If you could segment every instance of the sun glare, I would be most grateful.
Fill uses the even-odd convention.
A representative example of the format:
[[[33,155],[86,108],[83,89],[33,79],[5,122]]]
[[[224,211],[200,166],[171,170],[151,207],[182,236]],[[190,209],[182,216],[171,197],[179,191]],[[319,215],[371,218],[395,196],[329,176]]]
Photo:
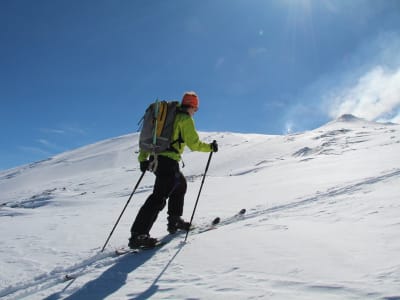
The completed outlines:
[[[293,9],[305,11],[303,12],[310,12],[312,8],[312,0],[284,0],[283,2],[289,7]]]
[[[309,45],[314,49],[316,45],[315,36],[314,20],[313,11],[313,0],[284,0],[283,3],[285,4],[287,11],[287,15],[286,32],[290,38],[290,49],[294,58],[301,44],[305,44]]]

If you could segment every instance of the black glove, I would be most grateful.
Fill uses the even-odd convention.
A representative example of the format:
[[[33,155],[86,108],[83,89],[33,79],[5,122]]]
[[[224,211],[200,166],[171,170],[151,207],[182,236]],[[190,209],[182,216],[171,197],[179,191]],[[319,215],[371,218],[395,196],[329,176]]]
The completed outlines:
[[[210,147],[213,153],[214,152],[218,152],[218,145],[215,139],[211,144],[210,142]]]
[[[141,161],[140,164],[140,168],[141,172],[146,172],[148,170],[150,162],[151,161],[147,160],[145,161]]]

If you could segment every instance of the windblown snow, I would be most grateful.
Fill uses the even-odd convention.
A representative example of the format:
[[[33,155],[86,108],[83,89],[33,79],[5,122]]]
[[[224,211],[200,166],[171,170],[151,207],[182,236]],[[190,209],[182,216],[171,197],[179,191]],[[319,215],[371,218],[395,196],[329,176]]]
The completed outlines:
[[[104,252],[99,252],[140,176],[137,162],[138,134],[131,134],[104,141],[28,165],[0,172],[0,298],[9,299],[271,299],[400,299],[400,125],[374,123],[346,115],[312,131],[282,136],[229,133],[201,133],[202,140],[218,140],[220,152],[213,154],[194,220],[197,228],[203,228],[217,216],[221,217],[222,224],[214,230],[190,232],[187,243],[183,243],[184,234],[170,235],[168,243],[158,249],[115,257],[114,250],[127,245],[131,224],[138,210],[152,190],[154,176],[150,173],[145,176]],[[209,154],[188,151],[184,155],[185,166],[182,170],[188,180],[184,219],[190,219]],[[166,209],[160,215],[151,232],[152,236],[163,238],[166,234]],[[248,211],[244,216],[228,222],[222,222],[244,208]],[[66,274],[74,279],[65,281]]]

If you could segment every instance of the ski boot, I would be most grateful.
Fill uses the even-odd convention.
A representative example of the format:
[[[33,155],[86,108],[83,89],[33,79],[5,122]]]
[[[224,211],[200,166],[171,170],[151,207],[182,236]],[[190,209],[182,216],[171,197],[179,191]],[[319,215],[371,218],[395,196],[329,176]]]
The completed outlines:
[[[183,220],[181,217],[177,216],[169,216],[168,218],[168,222],[167,229],[170,234],[174,234],[175,233],[179,230],[189,231],[190,229],[190,223]]]
[[[159,241],[155,238],[150,237],[149,234],[133,234],[131,238],[129,240],[129,245],[128,243],[129,248],[134,249],[138,249],[142,248],[143,249],[152,248],[156,246],[158,242]]]

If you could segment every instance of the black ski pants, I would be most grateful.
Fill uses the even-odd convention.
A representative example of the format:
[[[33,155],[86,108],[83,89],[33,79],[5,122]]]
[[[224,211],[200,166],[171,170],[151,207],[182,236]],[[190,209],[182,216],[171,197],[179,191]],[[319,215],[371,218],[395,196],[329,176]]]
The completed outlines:
[[[167,157],[159,155],[158,158],[158,166],[155,173],[156,177],[153,192],[147,199],[139,211],[131,228],[131,236],[141,234],[149,234],[150,231],[160,211],[165,208],[168,197],[168,216],[183,216],[184,197],[187,189],[187,183],[185,178],[179,169],[179,163],[176,161]]]

